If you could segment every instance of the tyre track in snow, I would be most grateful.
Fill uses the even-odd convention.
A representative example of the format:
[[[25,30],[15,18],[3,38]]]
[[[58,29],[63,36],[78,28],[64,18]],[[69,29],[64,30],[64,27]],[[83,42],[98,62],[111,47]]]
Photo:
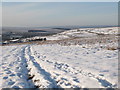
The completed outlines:
[[[45,71],[40,65],[40,64],[37,63],[35,59],[32,55],[31,52],[31,51],[30,47],[31,49],[30,45],[25,48],[24,56],[26,59],[28,65],[29,75],[29,79],[31,79],[34,84],[36,88],[59,88],[59,87],[56,83],[54,79],[51,78],[51,74]]]
[[[26,78],[25,79],[27,80],[25,80],[28,85],[26,86],[30,86],[26,88],[34,88],[34,83],[30,80],[28,80],[29,76],[28,78],[29,74],[27,73],[29,73],[27,59],[25,57],[25,52],[27,51],[25,51],[27,47],[28,46],[25,46],[22,48],[21,55],[19,58],[24,62],[20,63],[22,64],[22,68],[25,67],[24,70],[25,72],[26,70],[25,74],[26,72]],[[24,73],[24,72],[23,71],[23,73]]]
[[[98,81],[99,84],[106,88],[112,88],[116,87],[116,84],[113,84],[107,80],[103,77],[99,75],[96,75],[90,72],[85,72],[85,71],[81,69],[82,70],[77,70],[76,68],[72,67],[67,64],[55,62],[50,61],[47,59],[48,60],[42,59],[37,58],[42,56],[38,56],[41,55],[35,51],[35,53],[33,49],[32,51],[32,56],[35,58],[33,59],[40,60],[41,60],[46,63],[50,63],[51,65],[51,62],[54,66],[56,68],[62,71],[67,73],[76,74],[76,75],[79,74],[85,76],[89,78],[91,78]],[[56,73],[56,77],[57,77],[60,75]],[[59,81],[61,81],[60,79]]]
[[[53,73],[50,72],[51,74],[51,78],[53,78],[57,85],[58,86],[64,88],[81,88],[82,87],[79,82],[79,80],[78,82],[76,77],[72,78],[75,80],[71,81],[67,78],[63,77],[61,74],[57,73],[53,70],[52,72],[55,72]],[[36,57],[34,53],[33,54],[33,49],[31,46],[31,55],[33,56],[37,63],[41,65],[41,60],[37,58]],[[50,64],[50,63],[54,63],[52,62],[47,60],[46,62]],[[46,70],[46,68],[43,69]],[[44,61],[43,59],[42,61]],[[49,70],[47,71],[49,72]],[[48,66],[49,66],[49,65],[48,64]],[[54,65],[53,64],[53,66],[54,66]],[[44,67],[44,66],[43,65],[43,67]],[[78,84],[79,84],[79,85],[78,86]]]
[[[4,57],[3,55],[2,59],[3,57],[2,69],[1,74],[3,75],[2,77],[3,83],[1,87],[0,85],[0,87],[7,88],[32,88],[32,83],[27,80],[28,76],[28,70],[26,66],[27,66],[26,58],[24,56],[25,48],[28,46],[22,46],[18,47],[18,46],[16,47],[5,47],[10,51],[5,51]],[[11,49],[9,50],[8,48],[9,48]]]

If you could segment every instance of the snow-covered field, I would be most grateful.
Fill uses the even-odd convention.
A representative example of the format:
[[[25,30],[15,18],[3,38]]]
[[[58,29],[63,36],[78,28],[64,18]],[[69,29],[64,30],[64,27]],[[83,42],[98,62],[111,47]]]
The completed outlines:
[[[68,39],[72,37],[74,38],[77,37],[90,37],[97,36],[99,34],[110,35],[114,35],[118,34],[118,27],[110,27],[106,28],[83,28],[70,30],[59,33],[54,35],[41,37],[42,36],[37,36],[30,38],[23,39],[20,41],[25,42],[29,40],[33,40],[41,38],[46,38],[48,40],[57,40]],[[13,41],[18,41],[18,39],[14,40],[10,40]]]
[[[113,49],[110,50],[105,48],[101,48],[100,43],[95,43],[97,44],[86,45],[88,44],[64,46],[57,44],[46,44],[42,45],[32,44],[18,45],[4,46],[0,46],[1,49],[2,47],[2,53],[0,53],[0,57],[2,57],[2,62],[0,62],[0,79],[1,81],[0,88],[73,88],[114,88],[118,87],[118,49]],[[63,32],[61,33],[71,32],[73,31],[65,31],[67,32]],[[108,43],[108,46],[113,45],[110,43]],[[107,46],[107,44],[102,44],[103,46]],[[116,44],[113,46],[117,46],[117,42]],[[92,34],[95,35],[95,33]]]
[[[56,40],[67,39],[73,37],[90,37],[97,36],[99,34],[110,35],[114,34],[114,35],[118,34],[118,27],[109,27],[105,28],[83,28],[71,30],[56,34],[57,35],[48,36],[46,37],[48,41],[49,40]],[[36,38],[38,38],[37,36]]]

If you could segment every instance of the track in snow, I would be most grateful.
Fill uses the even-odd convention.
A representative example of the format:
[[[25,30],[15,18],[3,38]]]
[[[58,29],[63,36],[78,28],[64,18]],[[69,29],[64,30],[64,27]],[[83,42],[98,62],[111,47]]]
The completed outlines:
[[[90,84],[93,86],[95,83],[96,87],[101,87],[112,88],[116,86],[107,80],[103,78],[105,77],[98,75],[93,74],[95,73],[89,72],[84,71],[86,70],[79,69],[79,70],[73,67],[72,67],[66,63],[61,63],[57,61],[48,60],[50,59],[45,57],[47,57],[48,56],[43,56],[32,47],[32,45],[27,45],[25,46],[12,48],[8,50],[6,54],[3,56],[4,60],[4,61],[2,64],[3,71],[1,71],[5,73],[0,73],[0,75],[3,75],[2,79],[6,81],[2,83],[5,85],[9,88],[91,88],[87,86],[86,85],[85,83]],[[14,59],[9,62],[10,58]],[[5,51],[4,52],[5,54]]]
[[[17,46],[16,47],[12,46],[14,47],[5,47],[7,48],[2,50],[4,50],[3,53],[4,53],[2,58],[3,58],[1,65],[2,70],[1,70],[0,74],[2,82],[2,85],[1,83],[0,88],[31,88],[33,87],[32,83],[27,80],[28,76],[28,72],[26,59],[24,58],[24,54],[25,48],[28,46],[19,46],[21,47]]]
[[[30,46],[29,46],[25,49],[26,51],[25,52],[25,56],[28,63],[28,67],[30,76],[33,77],[32,79],[35,86],[41,88],[58,88],[58,86],[54,80],[53,78],[52,80],[50,73],[47,72],[43,69],[42,68],[40,65],[40,64],[37,63],[35,59],[32,55],[31,53]]]
[[[115,86],[116,85],[114,85],[108,81],[104,79],[102,78],[104,77],[97,75],[99,76],[97,76],[90,72],[86,72],[83,70],[78,70],[74,68],[69,66],[69,65],[63,63],[48,61],[50,60],[41,59],[41,60],[37,57],[42,57],[38,55],[40,54],[38,53],[32,49],[32,47],[30,45],[25,48],[25,57],[28,63],[26,64],[28,64],[28,68],[30,72],[29,73],[32,78],[31,78],[35,86],[41,88],[53,88],[68,87],[72,87],[83,88],[83,87],[80,82],[79,79],[81,78],[75,77],[77,76],[67,78],[62,75],[59,73],[53,72],[55,73],[50,73],[50,72],[45,70],[45,68],[42,68],[41,63],[41,62],[45,62],[46,64],[50,64],[54,66],[54,68],[58,69],[58,70],[63,72],[65,73],[69,73],[75,75],[77,75],[88,78],[91,80],[91,79],[99,84],[103,87],[111,88]],[[72,81],[68,79],[71,78],[72,78]]]

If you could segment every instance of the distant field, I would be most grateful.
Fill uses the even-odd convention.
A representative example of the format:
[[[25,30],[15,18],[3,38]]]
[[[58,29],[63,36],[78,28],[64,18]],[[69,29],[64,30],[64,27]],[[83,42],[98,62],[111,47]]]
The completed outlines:
[[[65,28],[23,28],[19,27],[21,28],[17,27],[12,27],[14,28],[10,27],[6,27],[2,29],[2,39],[3,41],[8,40],[12,39],[10,38],[14,36],[12,35],[16,36],[14,37],[21,36],[21,38],[28,38],[36,36],[46,36],[56,34],[62,32],[66,30]]]

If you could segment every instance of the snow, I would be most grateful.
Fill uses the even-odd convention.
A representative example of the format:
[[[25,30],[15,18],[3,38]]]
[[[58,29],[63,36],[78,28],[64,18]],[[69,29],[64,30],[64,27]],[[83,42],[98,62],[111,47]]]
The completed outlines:
[[[28,69],[27,71],[26,65],[27,65],[25,60],[23,56],[25,47],[21,46],[7,46],[3,47],[2,53],[5,53],[3,54],[2,55],[2,62],[0,64],[0,68],[2,68],[2,71],[0,71],[0,77],[2,81],[2,83],[0,87],[3,88],[8,88],[6,87],[11,88],[17,87],[20,88],[29,88],[30,86],[27,80],[27,75]]]
[[[62,32],[54,35],[48,36],[38,36],[22,39],[20,41],[23,42],[30,42],[28,41],[37,39],[46,38],[48,40],[59,40],[68,39],[72,37],[74,38],[79,37],[83,37],[81,38],[86,37],[90,37],[97,36],[99,34],[107,35],[118,34],[118,27],[109,27],[107,28],[83,28],[75,29],[67,31]],[[14,42],[16,41],[19,41],[18,39],[14,39],[16,40],[10,40]],[[3,43],[8,43],[6,41]]]
[[[58,40],[67,39],[71,37],[90,37],[95,36],[99,34],[109,35],[114,34],[118,34],[118,27],[110,27],[106,28],[83,28],[75,29],[67,31],[65,31],[61,33],[54,35],[50,36],[46,36],[47,40]]]
[[[49,44],[38,45],[36,44],[12,45],[7,46],[0,46],[1,51],[0,54],[1,59],[0,66],[0,88],[73,88],[117,88],[118,86],[118,49],[112,50],[107,49],[107,47],[118,47],[117,43],[111,42],[107,43],[103,43],[99,44],[100,43],[92,44],[71,45]],[[76,30],[78,29],[63,32],[52,36],[48,36],[50,40],[55,40],[66,39],[72,37],[90,37],[95,36],[99,33],[110,34],[117,34],[117,31],[116,33],[117,28],[116,27],[112,27],[110,28],[105,28],[100,30],[98,29],[82,29]],[[40,38],[38,37],[33,37],[36,38]]]
[[[108,27],[106,28],[96,28],[91,30],[91,32],[99,33],[106,34],[117,34],[118,33],[118,29],[120,28],[116,27]]]
[[[17,87],[22,88],[33,88],[34,86],[38,86],[41,88],[61,88],[59,87],[66,88],[74,87],[85,88],[94,88],[113,87],[117,87],[118,83],[117,84],[118,78],[118,65],[117,67],[118,61],[118,51],[116,50],[112,51],[104,49],[98,48],[98,44],[94,45],[97,47],[90,46],[86,46],[84,49],[82,45],[60,46],[62,45],[53,44],[49,44],[47,45],[25,45],[19,46],[21,45],[11,46],[3,46],[3,50],[2,53],[3,53],[1,65],[2,70],[0,74],[2,80],[2,84],[0,87],[13,88]],[[30,74],[31,78],[33,76],[32,80],[28,80]]]
[[[39,51],[41,55],[39,56],[44,56],[39,59],[46,59],[46,62],[51,63],[56,63],[57,68],[63,69],[63,72],[68,72],[64,74],[73,73],[73,75],[74,77],[78,78],[80,73],[79,74],[77,70],[83,70],[88,76],[88,73],[92,73],[93,74],[97,77],[101,77],[102,74],[104,76],[101,78],[107,79],[105,80],[109,81],[114,84],[117,83],[117,75],[118,65],[117,67],[118,60],[118,56],[117,58],[118,51],[101,50],[97,48],[81,48],[81,46],[63,46],[62,47],[58,45],[54,46],[55,45],[49,45],[45,46],[46,45],[40,47],[42,48],[38,49],[36,48],[39,46],[33,46],[34,49],[36,53],[38,52],[39,54]],[[45,63],[43,63],[43,67],[48,68],[48,71],[53,71],[55,72],[55,70],[52,70],[49,64],[49,67],[45,67]],[[67,70],[66,69],[64,65],[68,65],[70,67],[71,71]],[[95,86],[88,84],[84,87],[97,87],[100,85]],[[80,80],[83,85],[84,84],[82,80],[81,81],[81,77]],[[76,75],[75,73],[78,73],[78,76],[76,77]],[[58,73],[59,71],[55,73],[61,74],[61,73],[62,72]],[[51,66],[52,67],[54,64]],[[36,54],[35,56],[37,56]],[[41,62],[40,64],[42,64]],[[91,80],[90,82],[92,82]],[[73,69],[74,68],[76,69]]]

